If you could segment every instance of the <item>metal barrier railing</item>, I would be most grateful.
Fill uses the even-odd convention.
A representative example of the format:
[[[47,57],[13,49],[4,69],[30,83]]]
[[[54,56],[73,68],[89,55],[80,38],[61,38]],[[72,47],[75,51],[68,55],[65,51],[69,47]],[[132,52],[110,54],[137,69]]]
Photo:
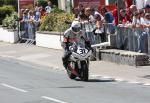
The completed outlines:
[[[30,22],[26,21],[25,23],[25,21],[21,21],[20,23],[19,21],[19,27],[18,25],[19,29],[19,34],[18,32],[20,40],[19,42],[22,42],[24,39],[26,42],[27,43],[30,44],[28,43],[33,44],[35,41],[35,34],[37,29],[37,25],[36,27],[37,23],[35,22]]]
[[[97,44],[104,42],[107,42],[108,40],[108,35],[115,33],[115,26],[111,23],[104,23],[102,28],[99,29],[101,30],[97,30],[96,27],[95,23],[87,22],[81,23],[82,27],[81,25],[83,32],[84,30],[86,34],[86,38],[88,38],[91,42],[92,45]],[[98,33],[94,33],[97,31],[100,31]]]
[[[150,33],[149,29],[147,28],[135,28],[121,27],[117,27],[116,29],[116,33],[117,35],[116,40],[117,48],[119,49],[132,51],[144,53],[148,53],[148,48],[150,45],[148,47],[148,40],[150,39],[148,39],[150,36],[148,36]]]
[[[106,40],[105,40],[107,43],[108,39],[108,35],[112,35],[115,34],[116,36],[116,47],[119,49],[131,51],[137,52],[146,53],[150,54],[150,28],[137,28],[121,27],[117,27],[115,26],[111,23],[103,23],[104,31],[105,37],[106,35]]]

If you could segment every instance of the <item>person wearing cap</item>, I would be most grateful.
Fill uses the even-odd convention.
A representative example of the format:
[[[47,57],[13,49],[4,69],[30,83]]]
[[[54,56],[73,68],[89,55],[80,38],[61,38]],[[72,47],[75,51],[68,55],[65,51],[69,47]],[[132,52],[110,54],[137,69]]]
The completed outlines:
[[[150,13],[150,5],[145,5],[145,7],[143,8],[145,11],[145,13]]]
[[[81,31],[81,23],[78,21],[76,20],[72,22],[71,27],[64,32],[63,40],[63,44],[62,44],[64,51],[64,56],[62,57],[62,61],[65,68],[67,67],[68,63],[69,55],[70,57],[71,53],[69,49],[70,46],[75,42],[77,42],[86,43],[89,48],[90,48],[90,44],[88,40],[87,41],[85,37],[85,33],[82,29]],[[81,39],[82,37],[85,38],[86,41],[83,41],[83,39]]]

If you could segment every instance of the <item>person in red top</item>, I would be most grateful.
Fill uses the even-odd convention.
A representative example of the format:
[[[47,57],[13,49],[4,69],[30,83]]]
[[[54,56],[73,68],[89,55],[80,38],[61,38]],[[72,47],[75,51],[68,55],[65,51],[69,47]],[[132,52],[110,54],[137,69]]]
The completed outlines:
[[[120,12],[120,19],[119,19],[122,24],[126,24],[127,23],[127,19],[125,18],[126,14],[126,10],[125,9],[121,9]]]
[[[115,19],[115,22],[114,20],[115,25],[118,25],[118,10],[116,9],[115,8],[112,12],[113,15]]]
[[[117,3],[116,1],[116,9],[113,10],[112,13],[114,17],[114,22],[117,27],[118,24],[118,10],[117,6],[118,8]]]

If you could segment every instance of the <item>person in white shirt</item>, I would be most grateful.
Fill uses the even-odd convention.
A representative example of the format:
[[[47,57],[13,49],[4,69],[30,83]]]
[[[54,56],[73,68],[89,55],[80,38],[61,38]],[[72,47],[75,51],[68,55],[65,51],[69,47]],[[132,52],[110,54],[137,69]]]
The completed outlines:
[[[52,10],[52,2],[50,1],[48,1],[48,6],[45,7],[45,9],[46,13],[50,13]]]
[[[146,23],[147,27],[150,27],[150,13],[146,13],[145,15]]]
[[[143,0],[136,0],[136,3],[137,9],[142,9],[145,5],[145,1]]]
[[[138,27],[140,24],[140,15],[138,11],[137,10],[134,14],[132,24],[136,27]]]

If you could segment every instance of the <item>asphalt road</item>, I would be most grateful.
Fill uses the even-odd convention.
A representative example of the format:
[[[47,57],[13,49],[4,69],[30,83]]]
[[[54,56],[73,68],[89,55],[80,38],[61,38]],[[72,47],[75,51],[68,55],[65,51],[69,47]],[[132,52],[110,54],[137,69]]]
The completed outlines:
[[[140,85],[121,82],[117,82],[112,80],[106,79],[94,78],[96,79],[90,78],[89,82],[83,82],[79,80],[70,80],[67,76],[65,71],[52,69],[38,65],[23,62],[12,59],[6,58],[0,58],[0,103],[149,103],[150,101],[150,87]]]

